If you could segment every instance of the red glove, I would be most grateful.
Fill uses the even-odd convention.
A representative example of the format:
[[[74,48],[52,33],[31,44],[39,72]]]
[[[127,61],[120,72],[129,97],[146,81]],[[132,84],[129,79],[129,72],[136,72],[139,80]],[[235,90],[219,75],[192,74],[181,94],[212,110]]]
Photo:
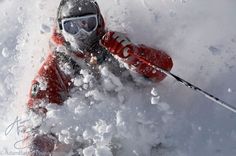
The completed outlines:
[[[163,51],[150,48],[144,45],[136,45],[130,42],[130,41],[124,34],[115,32],[107,32],[100,41],[103,46],[110,52],[114,55],[119,56],[122,60],[130,66],[130,70],[132,66],[134,70],[144,76],[154,80],[158,82],[162,80],[166,77],[166,75],[158,71],[157,71],[148,64],[151,64],[161,68],[167,71],[170,71],[173,65],[172,59],[164,52]]]

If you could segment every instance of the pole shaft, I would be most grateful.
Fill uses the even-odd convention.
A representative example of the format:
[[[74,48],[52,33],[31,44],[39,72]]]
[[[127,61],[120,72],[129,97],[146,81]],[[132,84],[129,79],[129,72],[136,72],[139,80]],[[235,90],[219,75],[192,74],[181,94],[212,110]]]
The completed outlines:
[[[136,54],[132,54],[135,55],[136,55],[137,59],[138,57],[140,61],[144,63],[149,65],[150,66],[154,69],[163,73],[170,77],[174,78],[176,80],[187,87],[203,95],[210,100],[231,111],[235,113],[236,113],[236,108],[227,103],[211,94],[194,85],[179,77],[170,72],[163,69],[150,63],[144,58],[143,58],[140,56]]]

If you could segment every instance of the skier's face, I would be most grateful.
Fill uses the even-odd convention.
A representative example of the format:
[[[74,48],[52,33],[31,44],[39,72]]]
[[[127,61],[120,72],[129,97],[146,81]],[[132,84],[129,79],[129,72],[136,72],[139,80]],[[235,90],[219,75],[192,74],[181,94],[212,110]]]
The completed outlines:
[[[93,41],[96,34],[96,31],[98,26],[98,22],[97,15],[87,15],[87,16],[68,18],[62,20],[62,32],[64,37],[67,42],[69,42],[74,49],[74,50],[79,49],[83,50],[83,46],[92,46],[90,45],[89,45],[91,41]]]

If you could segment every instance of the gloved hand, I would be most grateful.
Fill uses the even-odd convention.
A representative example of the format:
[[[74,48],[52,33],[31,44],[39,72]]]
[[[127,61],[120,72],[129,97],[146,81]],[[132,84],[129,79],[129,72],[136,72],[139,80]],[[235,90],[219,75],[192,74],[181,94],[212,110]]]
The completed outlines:
[[[117,32],[107,32],[102,38],[100,41],[100,44],[104,47],[110,52],[115,55],[117,55],[121,58],[128,58],[130,56],[130,52],[131,52],[134,46],[130,41],[124,34]]]
[[[39,135],[34,138],[33,138],[32,142],[30,146],[30,151],[29,154],[28,152],[29,156],[48,156],[52,155],[50,154],[54,149],[54,147],[55,143],[53,139],[46,135]]]

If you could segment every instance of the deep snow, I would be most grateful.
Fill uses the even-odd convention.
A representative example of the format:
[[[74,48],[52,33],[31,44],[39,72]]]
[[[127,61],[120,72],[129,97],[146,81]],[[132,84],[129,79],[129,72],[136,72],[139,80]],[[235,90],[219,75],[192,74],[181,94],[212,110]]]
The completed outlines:
[[[116,77],[103,68],[104,82],[111,82],[105,88],[101,86],[84,88],[82,92],[92,99],[91,105],[82,102],[83,94],[74,93],[71,99],[67,100],[63,107],[50,107],[50,114],[47,119],[48,123],[52,121],[61,121],[63,126],[58,126],[54,129],[64,142],[73,142],[70,135],[81,135],[85,139],[91,139],[98,145],[84,150],[85,154],[104,152],[109,156],[108,144],[113,143],[117,146],[116,155],[150,155],[150,148],[162,141],[163,147],[158,152],[152,151],[154,155],[162,155],[166,156],[177,155],[183,156],[214,155],[234,156],[236,152],[236,115],[222,108],[169,78],[159,84],[151,84],[147,82],[145,88],[141,83],[139,89],[131,84],[125,85]],[[235,28],[236,2],[232,0],[148,0],[138,0],[134,1],[116,0],[112,1],[104,0],[97,0],[105,17],[107,25],[110,29],[127,33],[135,43],[143,43],[153,47],[158,47],[167,51],[174,61],[174,67],[172,72],[236,106],[236,84],[234,83],[236,75],[236,35]],[[0,155],[23,155],[24,150],[20,151],[14,148],[14,143],[23,137],[18,136],[15,125],[9,134],[5,136],[5,130],[19,115],[20,119],[25,110],[25,105],[31,81],[47,54],[49,33],[59,1],[34,0],[1,0],[0,4],[2,7],[1,12],[0,50],[2,54],[0,58],[0,96],[1,106],[0,151]],[[115,94],[106,94],[111,89],[116,89]],[[83,83],[87,82],[86,76],[81,78]],[[46,124],[44,130],[48,130],[50,124]],[[79,88],[82,82],[78,79],[77,84]],[[69,135],[67,128],[72,125]],[[63,115],[64,119],[57,118]],[[80,128],[76,132],[76,126]],[[6,153],[15,151],[16,153]]]

